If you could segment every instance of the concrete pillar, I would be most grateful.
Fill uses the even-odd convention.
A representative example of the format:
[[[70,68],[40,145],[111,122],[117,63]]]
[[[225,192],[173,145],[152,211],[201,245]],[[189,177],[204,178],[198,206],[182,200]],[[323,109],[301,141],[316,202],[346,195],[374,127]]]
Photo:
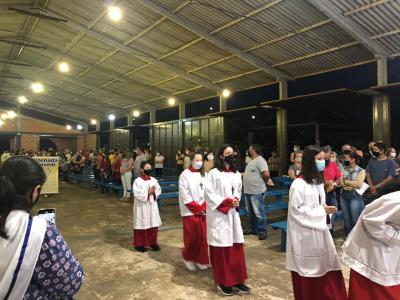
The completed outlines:
[[[150,124],[152,124],[156,123],[156,111],[157,110],[153,109],[151,110],[150,111]]]
[[[97,121],[95,127],[96,125],[96,132],[100,132],[100,121]]]
[[[391,112],[390,97],[387,95],[381,94],[373,97],[373,137],[374,141],[383,141],[387,146],[391,146]],[[377,82],[378,86],[387,85],[387,57],[379,57],[377,61]]]
[[[21,147],[21,133],[22,129],[21,124],[21,106],[18,102],[17,107],[16,115],[17,113],[16,120],[16,132],[17,130],[15,141],[15,147],[16,149],[20,149]]]
[[[110,120],[110,129],[111,131],[114,130],[115,126],[115,120]]]
[[[279,170],[279,174],[282,175],[287,173],[288,165],[288,129],[287,116],[287,112],[285,108],[277,108],[276,122],[277,138],[277,153],[281,161]],[[287,80],[279,80],[279,99],[287,98],[288,93],[287,90]]]
[[[315,144],[318,146],[320,146],[320,126],[319,124],[315,124]]]
[[[227,100],[226,98],[222,96],[222,93],[219,97],[219,100],[220,112],[226,112],[227,110]]]
[[[185,103],[181,102],[179,102],[179,119],[185,119],[186,117],[186,108]]]
[[[131,126],[133,123],[133,116],[130,112],[128,115],[127,113],[127,126]]]

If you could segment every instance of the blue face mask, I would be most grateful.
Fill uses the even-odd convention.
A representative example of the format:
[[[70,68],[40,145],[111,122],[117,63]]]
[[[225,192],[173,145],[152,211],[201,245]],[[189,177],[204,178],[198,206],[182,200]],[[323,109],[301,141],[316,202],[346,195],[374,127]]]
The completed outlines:
[[[319,172],[320,172],[324,171],[326,164],[325,160],[315,160],[316,165]]]

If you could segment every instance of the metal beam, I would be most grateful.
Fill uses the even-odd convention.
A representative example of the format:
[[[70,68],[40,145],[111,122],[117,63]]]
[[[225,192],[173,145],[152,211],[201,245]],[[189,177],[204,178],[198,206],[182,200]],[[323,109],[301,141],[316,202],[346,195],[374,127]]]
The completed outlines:
[[[282,175],[286,174],[287,170],[288,162],[288,129],[287,110],[284,108],[277,108],[276,115],[276,127],[277,149],[277,154],[280,159],[279,170],[279,174]],[[288,86],[286,80],[280,80],[279,83],[279,99],[287,98],[288,94]]]
[[[88,30],[85,26],[71,20],[68,20],[68,23],[64,24],[78,31],[85,31],[89,35],[98,40],[124,52],[132,55],[137,57],[142,60],[153,64],[172,73],[174,73],[195,83],[200,84],[209,89],[218,92],[223,88],[214,84],[207,79],[197,75],[188,73],[184,70],[162,61],[160,61],[155,58],[148,55],[144,57],[138,54],[136,50],[130,47],[125,45],[119,41],[109,37],[105,35],[91,29]],[[53,11],[52,10],[52,14],[58,16],[65,18],[66,17]]]
[[[157,13],[161,15],[166,17],[179,25],[189,30],[198,35],[206,40],[227,51],[234,54],[249,63],[253,65],[258,67],[267,73],[275,77],[283,79],[291,79],[291,76],[279,70],[275,69],[266,63],[262,60],[250,54],[245,52],[237,47],[230,44],[210,34],[205,30],[194,23],[185,17],[179,16],[168,10],[156,3],[150,0],[138,0],[136,1]]]
[[[389,53],[370,37],[369,34],[350,18],[343,15],[337,6],[330,1],[312,0],[306,0],[313,6],[322,13],[331,19],[337,25],[348,34],[354,38],[367,48],[372,54],[382,56],[391,57],[391,54]]]

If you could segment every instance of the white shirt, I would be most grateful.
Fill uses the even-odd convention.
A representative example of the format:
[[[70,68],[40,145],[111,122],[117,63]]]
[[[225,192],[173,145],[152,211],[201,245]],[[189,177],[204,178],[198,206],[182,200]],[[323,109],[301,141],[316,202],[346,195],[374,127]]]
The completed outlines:
[[[164,158],[164,156],[160,155],[156,155],[155,158],[155,168],[163,168]]]
[[[341,270],[340,261],[326,222],[327,215],[323,207],[325,203],[325,193],[323,184],[308,184],[302,179],[298,178],[292,183],[289,194],[288,223],[286,261],[286,269],[297,272],[300,276],[309,277],[320,277],[333,270]]]
[[[385,286],[389,286],[400,285],[400,192],[395,192],[383,196],[366,206],[358,221],[345,242],[343,246],[343,262],[358,273],[378,284]]]
[[[160,226],[162,224],[158,209],[157,200],[158,197],[161,193],[161,188],[156,179],[150,176],[150,180],[145,180],[140,177],[138,177],[133,184],[134,199],[133,214],[134,221],[133,223],[134,229],[147,229]],[[148,189],[154,186],[156,187],[155,192],[156,197],[153,195],[148,195]]]
[[[207,209],[206,215],[207,225],[207,239],[209,245],[217,247],[231,247],[235,243],[244,243],[241,221],[238,212],[232,207],[227,214],[225,214],[217,209],[220,204],[226,199],[229,198],[233,199],[235,197],[239,199],[241,198],[242,182],[240,172],[222,172],[215,168],[209,172],[206,180],[205,197]]]
[[[200,172],[193,172],[189,169],[185,169],[181,174],[179,178],[179,203],[181,215],[182,217],[186,216],[190,216],[195,215],[187,208],[186,204],[193,202],[193,201],[201,205],[205,202],[204,195],[206,180],[206,176],[203,177]]]

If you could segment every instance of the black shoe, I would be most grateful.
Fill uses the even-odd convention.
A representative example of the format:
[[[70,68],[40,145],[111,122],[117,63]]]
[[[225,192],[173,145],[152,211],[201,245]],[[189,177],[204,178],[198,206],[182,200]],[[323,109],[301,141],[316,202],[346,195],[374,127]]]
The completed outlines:
[[[249,230],[247,230],[242,233],[245,235],[256,235],[258,234]]]
[[[266,240],[267,236],[267,233],[265,232],[261,232],[258,234],[259,240]]]
[[[240,294],[249,294],[250,292],[250,288],[243,284],[239,284],[241,285],[237,285],[233,287],[234,291]]]
[[[159,251],[162,249],[157,245],[151,245],[153,246],[149,246],[151,247],[153,251]]]
[[[139,252],[143,253],[147,251],[147,249],[143,246],[137,246],[133,247]]]
[[[218,285],[217,287],[217,291],[223,296],[233,296],[234,294],[233,288],[231,287],[226,287],[222,285]]]

